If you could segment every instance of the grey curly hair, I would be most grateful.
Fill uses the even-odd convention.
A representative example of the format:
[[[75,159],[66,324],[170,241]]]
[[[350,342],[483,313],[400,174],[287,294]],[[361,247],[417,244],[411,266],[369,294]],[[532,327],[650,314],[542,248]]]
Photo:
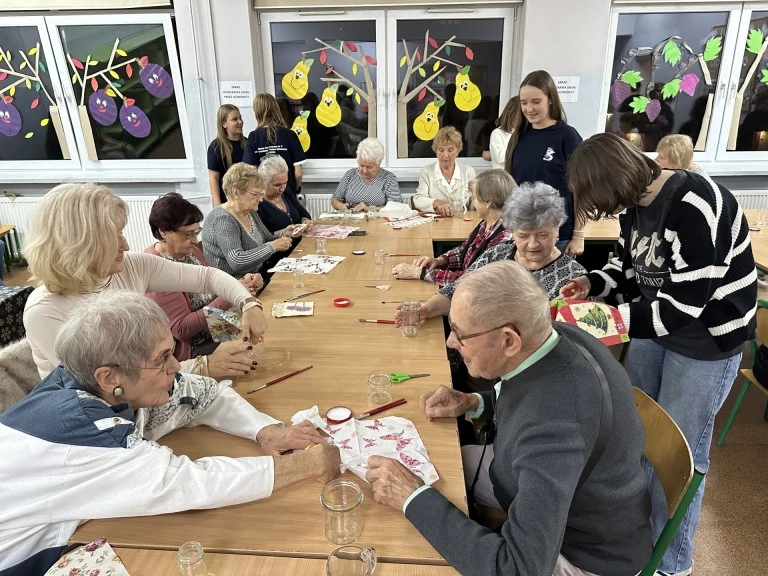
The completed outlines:
[[[506,202],[504,208],[502,219],[504,225],[507,230],[512,231],[520,229],[529,230],[537,229],[547,225],[559,227],[567,220],[564,200],[556,189],[542,182],[527,182],[518,186]]]

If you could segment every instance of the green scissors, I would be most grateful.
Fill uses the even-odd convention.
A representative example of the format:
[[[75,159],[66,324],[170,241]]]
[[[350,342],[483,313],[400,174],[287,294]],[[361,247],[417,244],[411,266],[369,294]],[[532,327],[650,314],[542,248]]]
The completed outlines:
[[[391,383],[398,384],[410,379],[425,377],[429,377],[431,374],[411,374],[413,375],[398,373],[391,373],[390,376]]]

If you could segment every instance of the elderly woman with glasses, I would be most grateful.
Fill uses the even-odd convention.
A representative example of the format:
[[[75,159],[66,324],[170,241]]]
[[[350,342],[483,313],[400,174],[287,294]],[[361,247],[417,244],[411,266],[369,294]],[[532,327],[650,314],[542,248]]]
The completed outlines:
[[[291,236],[295,226],[290,226],[278,233],[273,233],[264,225],[257,212],[265,193],[265,181],[256,167],[243,163],[236,163],[225,174],[223,185],[228,201],[215,208],[208,214],[203,231],[203,248],[206,256],[213,266],[234,276],[238,276],[256,272],[274,253],[289,251],[292,246]]]
[[[312,224],[312,219],[309,213],[299,201],[294,191],[288,189],[288,165],[282,157],[277,155],[269,155],[264,157],[259,165],[258,170],[265,182],[265,190],[264,201],[259,204],[258,215],[268,230],[276,234],[280,234],[289,231],[294,238],[294,244],[298,243],[302,233],[310,228]],[[303,229],[296,232],[296,225],[304,224]]]
[[[157,241],[143,251],[169,260],[199,266],[210,266],[198,244],[198,237],[202,229],[200,225],[204,216],[197,206],[186,200],[179,193],[168,193],[154,202],[149,217],[150,228]],[[150,292],[146,295],[156,302],[168,315],[176,345],[174,356],[180,361],[213,352],[219,344],[213,342],[208,330],[203,308],[209,306],[226,310],[232,306],[230,302],[211,293],[170,291],[166,292]],[[247,274],[239,281],[255,296],[265,283],[259,274]]]
[[[515,188],[514,180],[507,172],[501,169],[484,171],[473,182],[472,191],[473,201],[481,221],[471,233],[466,241],[437,258],[429,256],[422,256],[414,260],[413,264],[402,263],[395,266],[392,272],[394,277],[400,280],[420,279],[443,286],[460,278],[469,267],[488,250],[499,244],[507,242],[511,239],[511,233],[505,229],[501,220],[503,206]]]
[[[54,339],[60,327],[73,311],[84,306],[89,294],[114,289],[126,289],[142,294],[154,291],[176,291],[212,294],[222,297],[243,310],[243,334],[254,342],[265,332],[265,322],[260,303],[245,286],[230,276],[214,268],[188,265],[148,254],[131,252],[123,233],[128,220],[128,208],[124,201],[105,187],[97,184],[62,184],[49,191],[41,202],[25,250],[30,272],[43,284],[33,291],[25,305],[24,324],[35,363],[42,379],[60,363],[54,349]],[[183,362],[181,370],[221,378],[248,375],[253,365],[247,354],[249,342],[226,342],[211,354]]]
[[[357,160],[358,168],[347,171],[341,180],[331,200],[332,207],[337,210],[352,208],[354,212],[368,211],[369,207],[374,206],[381,207],[390,201],[401,202],[402,198],[396,176],[391,172],[380,168],[385,153],[383,144],[377,138],[366,138],[360,142],[357,148]]]
[[[44,574],[58,559],[78,525],[89,519],[152,515],[228,506],[269,497],[273,491],[310,478],[324,483],[339,474],[339,448],[329,446],[309,422],[289,426],[257,410],[229,387],[206,377],[177,373],[180,364],[173,356],[174,341],[165,313],[153,302],[139,294],[123,291],[109,291],[89,297],[82,307],[74,310],[58,332],[54,348],[61,363],[26,397],[0,416],[0,449],[3,455],[3,472],[0,476],[0,492],[14,501],[0,508],[0,573],[14,575]],[[156,442],[177,428],[203,425],[259,443],[265,456],[235,458],[211,456],[196,461]],[[297,452],[283,456],[289,449]]]

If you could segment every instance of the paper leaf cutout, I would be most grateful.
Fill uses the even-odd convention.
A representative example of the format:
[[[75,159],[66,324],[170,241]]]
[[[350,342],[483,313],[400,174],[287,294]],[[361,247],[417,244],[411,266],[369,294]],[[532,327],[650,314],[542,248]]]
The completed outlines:
[[[352,67],[352,71],[353,75],[356,75],[358,71],[358,67],[357,63],[354,63]]]
[[[460,73],[464,75],[468,75],[470,71],[470,66],[465,66],[462,68]]]
[[[436,49],[438,48],[438,44],[436,40],[430,36],[428,39],[429,44],[432,48]]]
[[[146,66],[148,62],[148,58],[147,56],[143,56],[139,58],[139,63],[142,68]]]
[[[302,120],[306,120],[308,119],[310,115],[310,111],[309,110],[305,110],[300,114],[300,118],[304,119]]]
[[[132,98],[125,98],[124,103],[125,106],[132,106],[135,102],[136,101]]]
[[[440,76],[438,76],[437,79],[437,83],[441,85],[444,84],[444,79]]]
[[[330,88],[331,92],[336,93],[339,87],[339,83],[335,83],[330,86]]]
[[[705,49],[703,53],[703,59],[706,61],[711,61],[716,59],[719,55],[722,49],[722,37],[718,36],[709,39],[705,45]]]
[[[465,51],[466,58],[471,61],[473,60],[474,56],[474,54],[472,50],[469,46],[466,46]]]
[[[123,50],[118,48],[116,51],[116,54],[120,56],[125,57],[127,56],[127,53]]]
[[[109,72],[112,77],[116,79],[119,79],[119,75],[113,70],[110,70]]]
[[[32,132],[27,132],[24,137],[25,139],[29,139],[33,137],[34,133]]]
[[[41,85],[39,81],[36,81],[34,87],[35,91],[38,92],[40,91],[41,87]]]
[[[310,67],[311,67],[314,61],[314,59],[311,58],[303,60],[304,65],[309,68]]]
[[[639,72],[635,70],[628,70],[621,75],[620,80],[625,83],[629,85],[632,89],[636,89],[638,84],[642,82],[643,78]]]
[[[445,100],[440,99],[432,103],[437,107],[439,108],[441,107],[445,104]]]
[[[131,78],[133,74],[133,69],[131,65],[130,64],[126,64],[125,68],[126,74],[128,78]]]
[[[105,89],[105,93],[109,96],[111,97],[115,97],[116,95],[116,93],[109,87]]]
[[[36,47],[34,47],[28,51],[28,55],[32,56],[36,54],[38,52],[38,48]]]
[[[445,48],[446,55],[450,55],[451,53],[451,47],[450,45],[446,45]]]
[[[405,64],[407,60],[407,58],[406,56],[402,56],[399,63],[399,67],[403,67]]]
[[[12,53],[9,51],[7,51],[5,55],[6,60],[10,62],[11,60],[12,62]]]
[[[76,84],[78,81],[78,76],[75,72],[72,77],[72,84]]]
[[[696,74],[692,73],[688,73],[683,76],[681,80],[680,86],[680,90],[690,96],[693,96],[697,86],[699,82],[699,78]]]
[[[664,61],[672,66],[676,66],[681,60],[682,54],[678,45],[673,40],[669,40],[663,47],[663,53]]]
[[[14,99],[12,97],[8,96],[2,96],[2,101],[9,104],[12,103]]]
[[[16,91],[16,87],[15,86],[11,86],[10,91],[9,89],[9,94],[10,96],[14,96]]]
[[[635,96],[630,103],[630,107],[634,113],[644,113],[647,107],[650,102],[650,98],[643,96]]]
[[[351,52],[355,53],[357,52],[357,48],[355,44],[351,42],[344,42],[345,47]]]
[[[367,55],[366,54],[365,59],[369,65],[375,66],[377,63],[376,59],[373,57],[369,55]]]
[[[355,97],[354,98],[357,104],[360,104],[361,102],[361,98],[359,93],[355,93]]]
[[[761,73],[760,83],[762,83],[768,85],[768,69],[763,69],[759,72]]]
[[[91,79],[91,86],[92,90],[97,91],[98,89],[98,82],[95,77]]]
[[[748,38],[746,44],[746,50],[751,53],[755,54],[759,53],[763,43],[763,34],[761,30],[751,29],[749,32]]]
[[[418,72],[421,77],[425,77],[426,75],[426,74],[423,68],[419,68],[418,71]]]
[[[679,93],[680,89],[681,79],[675,78],[665,84],[662,90],[662,99],[668,99],[674,97]]]
[[[418,49],[417,49],[415,53],[414,52],[414,57],[416,61],[420,61],[421,59],[421,55]]]
[[[441,62],[440,60],[437,60],[434,64],[432,68],[433,71],[435,72],[439,69]]]
[[[349,96],[354,92],[354,88],[351,87],[346,91],[346,95]]]
[[[322,65],[325,65],[327,61],[327,55],[325,50],[322,50],[320,53],[319,60]]]
[[[71,61],[75,68],[82,70],[84,69],[83,63],[78,60],[73,58],[71,58]]]
[[[25,79],[25,85],[27,89],[31,89],[32,85],[31,86],[31,81],[29,79]]]
[[[614,109],[618,109],[621,104],[631,93],[631,87],[627,83],[620,80],[615,80],[611,87],[611,103]]]
[[[19,67],[20,70],[25,68],[27,64],[25,60],[24,62],[21,63]]]
[[[89,61],[89,66],[94,66],[98,65],[99,62],[94,60],[93,61]]]
[[[7,76],[7,73],[5,72],[0,72],[0,81],[5,80]]]
[[[30,105],[30,109],[33,109],[37,107],[39,103],[39,98],[38,100],[37,98],[33,100]]]
[[[44,127],[48,125],[50,119],[46,118],[42,120],[41,119],[40,126]]]
[[[427,92],[427,90],[425,86],[419,93],[417,99],[419,102],[426,96]]]
[[[659,115],[661,110],[661,103],[658,99],[654,99],[646,106],[645,112],[650,122],[654,122]]]
[[[39,66],[39,67],[42,72],[46,72],[46,68],[42,60],[38,62]]]

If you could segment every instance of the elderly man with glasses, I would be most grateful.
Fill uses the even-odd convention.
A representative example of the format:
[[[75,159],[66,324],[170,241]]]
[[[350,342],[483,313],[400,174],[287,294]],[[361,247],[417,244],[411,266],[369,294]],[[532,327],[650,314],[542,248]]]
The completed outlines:
[[[460,279],[451,308],[449,346],[459,351],[471,375],[497,380],[492,391],[468,395],[443,386],[421,396],[421,407],[427,419],[464,416],[489,422],[488,446],[463,446],[465,480],[477,503],[507,511],[508,518],[496,535],[467,517],[435,489],[423,486],[423,482],[397,461],[371,456],[367,476],[377,501],[401,510],[422,534],[461,574],[486,575],[624,576],[638,573],[650,557],[652,548],[648,480],[641,463],[644,440],[643,426],[635,410],[628,375],[602,344],[577,327],[550,321],[547,295],[537,280],[521,265],[507,260],[486,265]]]

